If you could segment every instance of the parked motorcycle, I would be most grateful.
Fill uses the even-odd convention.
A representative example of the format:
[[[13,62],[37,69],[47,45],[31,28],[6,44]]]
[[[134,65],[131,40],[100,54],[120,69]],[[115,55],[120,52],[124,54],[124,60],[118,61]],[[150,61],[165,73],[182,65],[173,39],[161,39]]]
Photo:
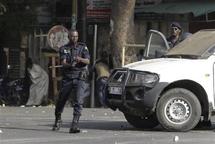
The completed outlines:
[[[1,104],[9,105],[18,106],[22,104],[23,102],[24,96],[25,98],[24,83],[24,79],[18,79],[12,80],[10,81],[6,78],[1,77],[0,80],[0,104],[3,105]]]

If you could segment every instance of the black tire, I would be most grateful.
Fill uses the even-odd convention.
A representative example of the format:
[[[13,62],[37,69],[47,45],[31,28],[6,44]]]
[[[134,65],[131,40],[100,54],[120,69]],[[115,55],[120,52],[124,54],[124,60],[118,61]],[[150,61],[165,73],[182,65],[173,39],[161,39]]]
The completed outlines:
[[[133,126],[137,128],[144,129],[150,129],[156,127],[159,123],[155,115],[153,115],[149,117],[144,117],[136,116],[128,114],[124,114],[125,117],[128,122]]]
[[[190,91],[186,89],[182,88],[175,88],[169,90],[162,95],[157,105],[156,112],[156,113],[158,120],[162,127],[169,131],[188,131],[194,128],[198,123],[200,119],[201,115],[201,106],[199,101],[197,97]]]

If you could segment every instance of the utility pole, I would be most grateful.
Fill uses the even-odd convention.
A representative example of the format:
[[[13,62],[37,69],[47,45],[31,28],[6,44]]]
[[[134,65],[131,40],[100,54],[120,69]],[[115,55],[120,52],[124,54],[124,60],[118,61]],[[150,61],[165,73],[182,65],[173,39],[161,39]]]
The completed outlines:
[[[81,40],[82,42],[86,42],[86,30],[87,32],[86,27],[87,24],[86,19],[86,0],[79,0],[78,3],[79,1],[78,6],[78,28],[80,32]]]
[[[71,30],[76,30],[77,18],[77,0],[72,0],[72,11],[71,24]]]

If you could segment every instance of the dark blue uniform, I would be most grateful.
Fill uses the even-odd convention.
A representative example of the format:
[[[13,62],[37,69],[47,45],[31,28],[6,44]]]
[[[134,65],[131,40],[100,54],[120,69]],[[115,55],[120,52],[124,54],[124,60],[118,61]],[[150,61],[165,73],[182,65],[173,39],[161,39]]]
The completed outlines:
[[[176,45],[181,42],[181,38],[176,38],[176,36],[172,35],[171,36],[167,38],[167,40],[171,49],[173,47]]]
[[[78,64],[75,60],[77,56],[88,59],[90,59],[89,51],[84,43],[77,43],[76,47],[70,44],[64,46],[60,48],[60,57],[61,61],[66,58],[67,63],[71,65],[72,66],[64,66],[62,69],[63,78],[62,82],[62,86],[59,95],[56,107],[55,112],[56,117],[59,117],[63,111],[63,109],[68,98],[72,90],[73,92],[74,90],[73,104],[74,110],[73,115],[76,116],[80,116],[81,115],[82,107],[83,109],[84,98],[89,95],[89,84],[87,80],[88,73],[86,64],[79,62]]]

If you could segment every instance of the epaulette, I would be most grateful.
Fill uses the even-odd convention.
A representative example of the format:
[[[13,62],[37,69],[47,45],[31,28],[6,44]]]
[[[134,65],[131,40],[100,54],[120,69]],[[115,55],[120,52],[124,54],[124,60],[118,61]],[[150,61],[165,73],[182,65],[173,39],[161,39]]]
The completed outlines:
[[[64,49],[68,47],[69,45],[70,44],[66,44],[62,46],[61,45],[60,49]]]
[[[78,42],[78,45],[86,46],[86,44],[82,42]]]

